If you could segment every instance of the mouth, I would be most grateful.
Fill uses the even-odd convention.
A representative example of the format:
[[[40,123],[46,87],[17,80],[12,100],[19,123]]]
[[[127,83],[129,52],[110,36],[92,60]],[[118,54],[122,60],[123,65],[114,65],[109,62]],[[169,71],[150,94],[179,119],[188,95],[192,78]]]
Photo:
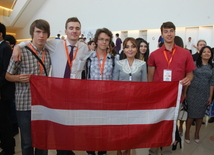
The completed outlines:
[[[128,53],[126,54],[132,55],[135,53]]]

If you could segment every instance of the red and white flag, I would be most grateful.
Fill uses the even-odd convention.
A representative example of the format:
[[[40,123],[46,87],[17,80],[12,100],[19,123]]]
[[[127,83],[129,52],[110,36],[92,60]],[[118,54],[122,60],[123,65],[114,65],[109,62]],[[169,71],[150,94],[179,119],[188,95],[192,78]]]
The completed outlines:
[[[36,76],[31,76],[30,83],[32,98],[32,132],[33,146],[40,149],[75,150],[100,151],[121,150],[137,148],[144,148],[168,146],[173,142],[175,133],[182,86],[177,82],[134,82],[112,81],[88,80],[67,79]]]

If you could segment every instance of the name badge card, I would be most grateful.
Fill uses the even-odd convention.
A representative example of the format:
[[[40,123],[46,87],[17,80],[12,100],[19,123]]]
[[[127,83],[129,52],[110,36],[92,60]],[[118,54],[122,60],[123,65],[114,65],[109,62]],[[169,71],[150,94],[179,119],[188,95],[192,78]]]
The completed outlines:
[[[163,71],[163,81],[172,81],[172,70],[166,69],[164,70]]]

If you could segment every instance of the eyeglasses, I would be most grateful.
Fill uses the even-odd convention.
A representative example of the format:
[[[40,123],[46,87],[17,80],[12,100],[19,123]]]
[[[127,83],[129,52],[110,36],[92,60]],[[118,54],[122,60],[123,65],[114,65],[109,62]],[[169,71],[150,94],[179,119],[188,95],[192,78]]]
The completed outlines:
[[[98,41],[105,42],[109,42],[111,40],[107,39],[101,38],[97,40],[100,40]]]

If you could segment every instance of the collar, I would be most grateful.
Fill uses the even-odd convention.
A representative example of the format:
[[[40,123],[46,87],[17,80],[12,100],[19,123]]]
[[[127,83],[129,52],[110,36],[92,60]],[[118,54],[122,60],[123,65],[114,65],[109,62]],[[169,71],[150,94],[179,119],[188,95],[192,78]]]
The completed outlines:
[[[91,55],[92,59],[93,58],[97,57],[96,52],[97,51],[93,51],[93,53]],[[107,58],[110,59],[111,57],[111,56],[108,52],[107,54]]]
[[[4,41],[3,39],[1,42],[0,40],[0,44]]]
[[[36,51],[41,52],[45,50],[45,47],[42,47],[44,48],[40,51],[36,46],[35,47],[31,41],[30,43]]]
[[[71,46],[69,45],[77,47],[78,43],[78,40],[77,43],[75,45],[71,45],[69,41],[66,39],[66,42],[67,46]]]
[[[171,52],[176,48],[176,50],[178,46],[175,44],[174,45],[172,49],[172,51],[167,50],[164,44],[163,44],[161,48],[162,51],[166,51]]]

